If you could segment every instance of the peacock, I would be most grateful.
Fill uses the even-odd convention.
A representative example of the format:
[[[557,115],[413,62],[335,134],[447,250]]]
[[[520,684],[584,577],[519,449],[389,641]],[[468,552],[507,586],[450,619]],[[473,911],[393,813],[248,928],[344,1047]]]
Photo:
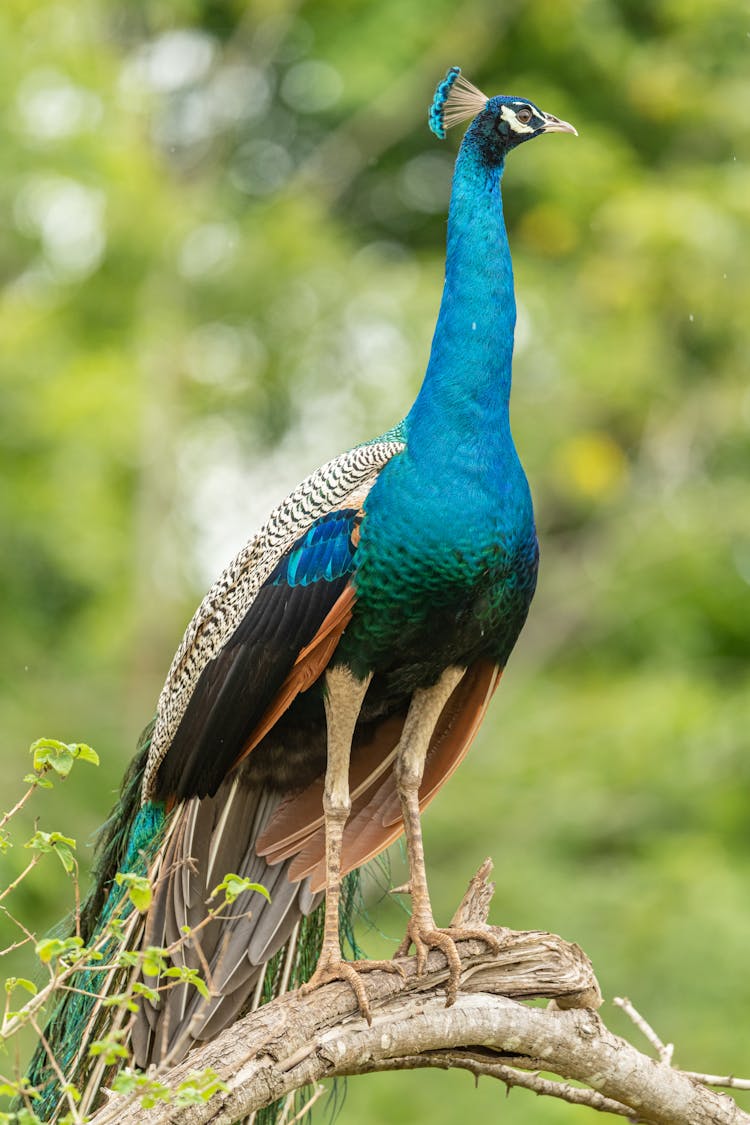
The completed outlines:
[[[131,951],[177,946],[173,959],[184,975],[174,987],[156,993],[144,985],[137,1010],[124,1016],[104,1001],[116,986],[112,976],[90,972],[85,990],[67,993],[47,1025],[46,1041],[66,1079],[85,1091],[79,1111],[90,1109],[111,1069],[87,1047],[114,1025],[135,1067],[181,1058],[194,1043],[212,1038],[268,995],[270,979],[311,989],[336,978],[350,982],[365,1016],[370,1017],[365,974],[376,969],[400,972],[398,959],[415,947],[420,970],[430,947],[442,950],[448,964],[447,1002],[455,999],[460,967],[455,941],[485,934],[436,926],[425,871],[420,815],[468,751],[527,616],[537,579],[538,547],[530,490],[510,432],[509,401],[516,306],[500,187],[506,156],[514,147],[544,133],[577,131],[523,97],[486,96],[452,67],[438,87],[428,115],[433,134],[472,118],[457,157],[450,201],[444,288],[424,381],[409,414],[391,430],[334,458],[303,481],[274,511],[212,586],[187,627],[113,813],[102,831],[93,886],[80,914],[81,937],[93,943],[109,918],[119,918],[109,942]],[[395,961],[343,960],[339,932],[352,911],[344,879],[404,834],[409,859],[411,914]],[[57,1075],[41,1045],[28,1075],[42,1096],[34,1109],[54,1121],[62,1104]],[[269,903],[247,888],[218,915],[207,920],[207,900],[228,872],[268,891]],[[148,908],[139,912],[127,901],[124,874],[149,877],[152,889]],[[193,986],[192,971],[205,975],[211,992]]]

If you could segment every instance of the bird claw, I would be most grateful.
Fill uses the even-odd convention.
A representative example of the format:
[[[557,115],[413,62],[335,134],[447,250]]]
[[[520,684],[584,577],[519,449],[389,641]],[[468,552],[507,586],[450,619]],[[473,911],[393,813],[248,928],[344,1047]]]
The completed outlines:
[[[359,974],[374,971],[384,971],[390,973],[397,973],[405,980],[404,969],[390,960],[369,960],[347,961],[335,955],[322,956],[311,978],[300,989],[300,994],[305,995],[324,985],[338,980],[348,982],[354,993],[361,1013],[369,1025],[373,1024],[370,1002]]]
[[[431,918],[419,921],[413,914],[408,923],[405,936],[394,956],[400,958],[408,956],[411,945],[415,947],[417,966],[417,976],[423,976],[426,970],[428,952],[431,947],[442,951],[446,959],[448,970],[448,980],[446,984],[446,1007],[453,1006],[457,997],[462,967],[456,944],[458,941],[475,940],[485,943],[494,954],[500,952],[502,942],[493,934],[485,930],[454,926],[438,929]]]

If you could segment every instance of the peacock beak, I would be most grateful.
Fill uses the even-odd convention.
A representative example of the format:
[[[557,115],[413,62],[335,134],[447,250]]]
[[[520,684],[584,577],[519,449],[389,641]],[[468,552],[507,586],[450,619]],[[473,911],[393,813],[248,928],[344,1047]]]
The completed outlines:
[[[544,125],[542,129],[543,132],[566,132],[578,136],[577,130],[573,125],[550,114],[544,113]]]

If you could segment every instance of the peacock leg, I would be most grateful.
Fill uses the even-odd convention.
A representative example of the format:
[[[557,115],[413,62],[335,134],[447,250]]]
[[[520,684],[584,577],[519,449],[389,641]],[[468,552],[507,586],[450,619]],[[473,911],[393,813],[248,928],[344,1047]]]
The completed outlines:
[[[301,991],[305,993],[334,980],[345,980],[351,985],[363,1015],[371,1024],[371,1011],[366,991],[358,973],[375,970],[403,973],[402,969],[391,961],[343,961],[339,933],[339,912],[342,838],[351,807],[349,788],[349,765],[352,739],[362,703],[371,677],[358,681],[344,666],[337,666],[326,673],[325,705],[327,728],[327,761],[323,801],[326,843],[326,888],[324,933],[321,951],[315,971]]]
[[[413,943],[416,952],[418,975],[424,974],[429,947],[436,948],[444,953],[450,971],[446,987],[447,1006],[451,1006],[456,1000],[461,970],[461,964],[455,941],[474,939],[482,940],[492,947],[499,947],[499,942],[483,931],[454,927],[440,929],[435,926],[426,875],[419,800],[419,794],[427,753],[433,733],[443,708],[464,674],[465,668],[448,667],[433,687],[414,692],[400,742],[396,767],[396,781],[402,808],[410,872],[410,891],[412,902],[412,912],[404,939],[395,954],[396,958],[407,956]]]

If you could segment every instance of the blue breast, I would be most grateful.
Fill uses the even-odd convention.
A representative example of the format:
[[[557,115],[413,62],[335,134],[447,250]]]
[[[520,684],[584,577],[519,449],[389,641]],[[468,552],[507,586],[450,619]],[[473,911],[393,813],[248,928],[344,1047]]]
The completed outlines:
[[[438,670],[450,663],[468,663],[485,656],[504,664],[525,619],[535,587],[538,553],[531,501],[525,476],[511,445],[495,462],[435,456],[427,466],[414,458],[407,443],[407,450],[386,466],[365,502],[365,513],[356,559],[357,606],[340,651],[367,671],[432,662]]]

